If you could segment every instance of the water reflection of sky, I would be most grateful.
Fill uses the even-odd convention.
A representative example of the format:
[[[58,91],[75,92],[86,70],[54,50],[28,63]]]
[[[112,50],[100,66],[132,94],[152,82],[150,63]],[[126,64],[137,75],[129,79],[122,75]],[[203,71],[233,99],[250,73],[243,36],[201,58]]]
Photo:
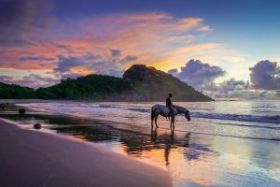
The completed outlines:
[[[24,116],[10,115],[6,117],[21,123],[30,124],[37,122],[42,123],[44,128],[50,129],[57,133],[70,135],[75,138],[84,141],[96,142],[113,151],[126,156],[132,157],[140,161],[163,169],[167,171],[172,175],[175,186],[197,185],[214,186],[280,186],[280,158],[279,153],[280,147],[279,142],[262,140],[247,139],[208,135],[191,132],[177,131],[161,128],[156,131],[151,131],[146,128],[136,128],[130,125],[120,126],[112,124],[105,125],[95,121],[78,118],[37,114]],[[215,131],[219,126],[210,125],[205,127],[210,131]],[[250,130],[247,130],[245,134],[250,135]],[[238,127],[230,127],[234,130],[238,130]],[[195,128],[204,128],[204,126],[200,127]]]
[[[176,103],[187,108],[195,115],[189,123],[183,116],[176,117],[176,129],[187,132],[202,133],[202,134],[238,137],[272,139],[276,139],[280,140],[280,125],[276,122],[280,120],[280,102],[274,101],[240,101],[236,102],[214,102],[202,103],[198,102]],[[72,115],[88,118],[102,120],[109,120],[114,123],[133,124],[134,129],[146,127],[148,129],[150,125],[150,114],[148,111],[153,103],[111,103],[59,102],[57,103],[51,102],[45,103],[30,103],[23,105],[33,109],[40,110],[45,110]],[[160,127],[168,127],[169,121],[163,118],[160,118]],[[274,123],[265,123],[266,120],[274,120]],[[261,120],[261,122],[249,121],[252,120]],[[222,120],[228,118],[236,120]],[[216,119],[212,119],[212,117],[219,117]],[[270,116],[271,118],[265,118]]]

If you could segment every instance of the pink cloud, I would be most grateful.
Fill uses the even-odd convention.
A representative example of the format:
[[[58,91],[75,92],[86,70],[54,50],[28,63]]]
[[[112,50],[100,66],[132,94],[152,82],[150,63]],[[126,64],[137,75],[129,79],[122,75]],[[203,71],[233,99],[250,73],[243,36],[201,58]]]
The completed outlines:
[[[55,70],[59,65],[59,56],[63,56],[66,58],[74,57],[80,59],[89,54],[95,56],[100,56],[103,60],[104,66],[97,64],[90,60],[83,61],[80,66],[69,67],[69,73],[84,74],[87,72],[111,72],[104,70],[109,67],[117,67],[121,70],[129,66],[133,63],[154,63],[158,59],[164,59],[166,55],[179,50],[183,46],[191,44],[202,33],[206,33],[210,30],[208,25],[205,24],[203,19],[190,17],[182,18],[177,18],[165,13],[128,13],[126,14],[115,14],[104,16],[82,18],[78,20],[69,20],[62,22],[57,21],[52,22],[47,30],[41,33],[41,37],[34,33],[34,40],[32,45],[24,46],[0,47],[1,52],[0,59],[0,68],[11,68],[29,71],[40,70],[56,73]],[[112,59],[111,53],[110,49],[117,49],[121,51],[120,56],[116,59]],[[27,37],[32,38],[32,32]]]
[[[23,86],[26,86],[34,88],[45,87],[52,85],[59,82],[59,80],[53,77],[46,77],[36,74],[30,74],[30,75],[22,77],[23,78],[17,78],[10,76],[5,76],[7,75],[1,76],[0,77],[0,82],[3,82],[9,84],[15,84]]]

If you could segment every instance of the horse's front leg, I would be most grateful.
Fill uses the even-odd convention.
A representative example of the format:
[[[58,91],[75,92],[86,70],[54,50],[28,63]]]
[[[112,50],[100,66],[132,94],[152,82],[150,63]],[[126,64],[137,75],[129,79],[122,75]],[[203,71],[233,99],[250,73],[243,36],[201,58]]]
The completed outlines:
[[[171,116],[170,125],[171,130],[173,127],[173,116]]]
[[[176,117],[172,116],[171,121],[171,128],[174,129],[175,129],[175,118]]]

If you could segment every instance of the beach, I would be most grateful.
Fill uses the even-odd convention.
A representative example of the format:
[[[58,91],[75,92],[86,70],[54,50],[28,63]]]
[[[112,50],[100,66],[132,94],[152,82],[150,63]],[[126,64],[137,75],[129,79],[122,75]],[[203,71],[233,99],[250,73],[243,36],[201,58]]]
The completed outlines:
[[[7,157],[11,157],[14,165],[10,171],[12,173],[11,178],[17,178],[16,174],[18,170],[15,165],[26,162],[22,160],[28,160],[29,170],[38,165],[46,165],[44,171],[35,173],[47,173],[51,170],[60,170],[55,172],[64,174],[39,176],[40,180],[50,182],[66,178],[73,174],[70,178],[76,182],[83,181],[82,186],[87,186],[83,183],[91,178],[98,177],[100,184],[111,186],[111,181],[119,181],[112,183],[122,186],[124,182],[130,186],[153,186],[165,184],[177,187],[188,186],[270,186],[275,187],[280,185],[280,129],[279,122],[280,101],[201,102],[175,103],[189,109],[192,120],[188,121],[182,116],[177,117],[175,123],[176,128],[172,131],[169,126],[170,121],[160,116],[158,129],[150,129],[150,108],[154,103],[134,103],[116,102],[112,103],[106,102],[101,103],[80,101],[24,101],[10,100],[10,102],[26,109],[26,115],[19,115],[17,110],[7,110],[0,113],[1,118],[17,124],[20,128],[10,125],[1,126],[2,130],[16,128],[10,134],[9,139],[13,144],[17,144],[20,148],[14,150],[13,155]],[[40,164],[32,164],[35,155],[40,155]],[[43,127],[39,130],[34,130],[33,125],[39,122]],[[1,141],[1,147],[9,148],[6,139]],[[32,147],[38,147],[31,157],[28,152]],[[130,173],[130,183],[123,173]],[[21,152],[30,156],[21,158]],[[161,184],[148,185],[159,180]],[[134,162],[138,163],[136,169],[129,167],[136,166]],[[0,138],[7,137],[7,133]],[[51,155],[51,161],[47,160]],[[91,173],[94,177],[88,177]],[[25,134],[23,139],[21,134]],[[103,183],[102,180],[108,180]]]
[[[178,187],[280,187],[280,0],[105,0],[0,0],[0,187],[162,187],[167,186]]]
[[[0,122],[0,146],[1,150],[0,157],[0,186],[10,187],[15,186],[68,186],[171,186],[171,179],[167,172],[159,169],[139,162],[107,150],[100,146],[84,142],[71,138],[48,133],[38,132],[34,130],[29,130],[23,129],[14,124],[10,123],[1,119]]]

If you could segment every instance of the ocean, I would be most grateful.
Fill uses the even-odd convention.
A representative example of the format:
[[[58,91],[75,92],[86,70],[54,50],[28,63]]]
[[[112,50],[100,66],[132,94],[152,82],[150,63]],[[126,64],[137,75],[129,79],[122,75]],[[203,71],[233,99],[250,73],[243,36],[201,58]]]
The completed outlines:
[[[188,108],[192,119],[189,123],[183,116],[176,116],[174,132],[169,127],[170,120],[163,117],[158,118],[159,128],[151,131],[150,120],[150,109],[153,104],[165,104],[160,102],[154,103],[137,103],[111,102],[99,103],[80,101],[38,101],[18,103],[30,110],[25,117],[16,117],[17,115],[11,112],[0,116],[21,123],[24,128],[31,129],[33,124],[39,122],[47,132],[53,132],[70,136],[81,140],[99,144],[105,148],[115,152],[168,171],[172,177],[174,186],[280,186],[280,101],[260,101],[227,101],[205,102],[179,102],[174,104]]]

